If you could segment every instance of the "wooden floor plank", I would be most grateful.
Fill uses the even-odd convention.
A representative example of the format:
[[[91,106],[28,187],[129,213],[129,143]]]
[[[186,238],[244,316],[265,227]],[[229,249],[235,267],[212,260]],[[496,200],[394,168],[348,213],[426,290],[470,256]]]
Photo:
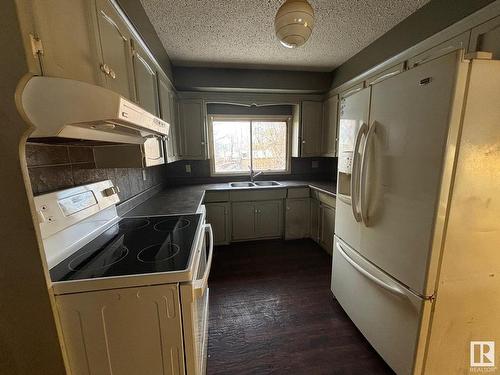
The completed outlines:
[[[359,332],[334,298],[330,290],[331,257],[311,240],[284,241],[272,240],[234,244],[215,249],[213,265],[209,282],[210,294],[209,338],[207,375],[282,374],[299,375],[344,374],[394,374]]]

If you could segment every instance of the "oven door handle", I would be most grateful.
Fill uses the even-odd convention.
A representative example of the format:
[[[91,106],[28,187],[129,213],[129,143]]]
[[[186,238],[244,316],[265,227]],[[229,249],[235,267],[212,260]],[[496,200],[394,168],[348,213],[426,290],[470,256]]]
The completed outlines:
[[[194,281],[193,284],[193,298],[199,298],[203,296],[207,288],[208,282],[208,278],[210,273],[212,261],[214,244],[213,232],[212,228],[210,224],[204,224],[204,231],[209,233],[209,253],[204,274],[202,278]]]

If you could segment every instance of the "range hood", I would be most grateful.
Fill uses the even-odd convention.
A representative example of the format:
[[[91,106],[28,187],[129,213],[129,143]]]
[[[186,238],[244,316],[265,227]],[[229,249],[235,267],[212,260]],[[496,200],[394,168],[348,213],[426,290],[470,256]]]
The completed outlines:
[[[112,91],[101,87],[78,81],[59,78],[34,76],[27,82],[21,95],[21,104],[23,112],[36,129],[29,138],[37,138],[58,137],[82,140],[100,141],[118,143],[143,144],[147,139],[155,136],[163,137],[168,135],[169,124]]]

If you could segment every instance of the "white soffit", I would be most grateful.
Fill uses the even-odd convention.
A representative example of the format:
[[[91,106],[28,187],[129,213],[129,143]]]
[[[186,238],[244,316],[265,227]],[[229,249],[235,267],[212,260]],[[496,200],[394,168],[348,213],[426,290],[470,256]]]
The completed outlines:
[[[367,1],[345,0],[309,0],[315,11],[316,21],[313,33],[305,45],[292,51],[281,46],[274,32],[274,17],[283,0],[141,0],[142,5],[172,61],[175,66],[195,66],[257,68],[321,71],[330,71],[347,60],[428,2],[430,0],[385,0]]]

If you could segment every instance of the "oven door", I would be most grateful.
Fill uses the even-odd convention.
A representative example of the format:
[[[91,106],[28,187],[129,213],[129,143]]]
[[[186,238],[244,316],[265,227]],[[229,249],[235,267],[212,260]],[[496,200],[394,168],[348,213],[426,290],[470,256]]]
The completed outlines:
[[[207,348],[208,340],[208,316],[209,296],[208,281],[213,255],[213,233],[210,224],[204,224],[204,229],[201,233],[201,237],[198,242],[195,259],[196,263],[193,282],[185,283],[180,286],[183,321],[183,327],[184,341],[187,375],[204,375],[206,372]],[[207,250],[207,233],[208,235],[208,253]]]

